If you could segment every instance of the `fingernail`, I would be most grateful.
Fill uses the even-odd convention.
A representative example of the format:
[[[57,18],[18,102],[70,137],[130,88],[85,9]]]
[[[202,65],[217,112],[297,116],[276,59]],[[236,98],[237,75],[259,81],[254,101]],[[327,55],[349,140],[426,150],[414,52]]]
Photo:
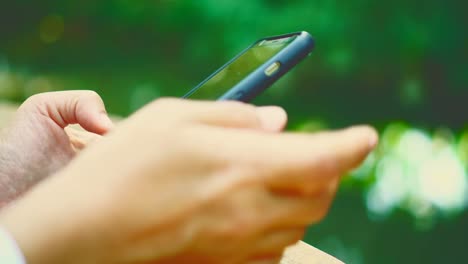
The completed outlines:
[[[278,132],[282,130],[285,126],[287,122],[287,115],[285,111],[281,107],[271,106],[266,106],[264,107],[258,107],[257,110],[257,114],[259,119],[261,123],[262,128],[265,130],[273,132]]]

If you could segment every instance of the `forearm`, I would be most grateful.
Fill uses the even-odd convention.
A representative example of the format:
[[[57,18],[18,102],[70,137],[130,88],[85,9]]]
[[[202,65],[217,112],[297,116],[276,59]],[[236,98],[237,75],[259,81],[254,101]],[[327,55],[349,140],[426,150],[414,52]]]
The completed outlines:
[[[18,149],[7,139],[9,138],[8,134],[5,130],[0,139],[0,209],[13,200],[26,190],[32,183],[32,177],[27,175],[28,168],[25,166],[26,162],[23,156],[18,153]]]
[[[38,129],[26,125],[20,126],[13,124],[8,128],[3,130],[0,136],[0,209],[21,195],[51,173],[57,170],[63,162],[60,157],[53,159],[45,153],[54,153],[54,146],[41,146],[41,149],[48,149],[51,151],[39,151],[36,146],[44,143],[43,135],[37,133]],[[25,130],[31,136],[18,136],[25,134]]]

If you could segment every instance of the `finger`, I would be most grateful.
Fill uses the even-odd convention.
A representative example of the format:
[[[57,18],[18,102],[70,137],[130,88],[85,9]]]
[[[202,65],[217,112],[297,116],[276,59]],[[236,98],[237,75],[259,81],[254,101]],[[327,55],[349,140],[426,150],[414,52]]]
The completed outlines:
[[[327,214],[338,186],[336,182],[332,182],[328,188],[323,188],[320,193],[310,196],[282,196],[267,190],[257,189],[258,194],[253,201],[246,192],[247,199],[250,199],[250,204],[245,205],[244,218],[249,219],[255,224],[250,227],[254,230],[293,229],[302,228],[321,221]]]
[[[297,229],[290,229],[286,230],[270,231],[264,234],[260,240],[252,244],[251,246],[254,253],[251,259],[254,260],[270,259],[272,256],[276,256],[281,255],[285,248],[296,243],[304,237],[305,231],[304,227]]]
[[[334,196],[335,196],[336,190],[325,190],[319,195],[312,197],[279,197],[271,207],[269,216],[270,218],[270,228],[295,228],[308,226],[319,222],[324,219],[328,212]]]
[[[278,132],[283,131],[287,123],[287,114],[283,108],[275,106],[266,106],[264,107],[260,107],[256,108],[258,117],[262,126],[264,130],[274,132]]]
[[[82,150],[94,142],[97,141],[102,138],[102,136],[97,134],[87,132],[87,131],[77,129],[74,127],[67,126],[65,129],[66,134],[68,135],[71,146],[75,152],[78,152]]]
[[[174,99],[161,99],[156,101],[152,105],[152,111],[159,114],[164,113],[174,118],[175,115],[184,120],[189,120],[208,125],[223,127],[238,128],[244,128],[261,129],[267,131],[276,132],[280,131],[285,127],[287,120],[287,114],[282,108],[274,106],[258,107],[240,102],[228,101],[217,102],[201,101],[193,101]]]
[[[206,153],[218,158],[223,163],[233,164],[246,170],[244,180],[260,180],[268,182],[271,186],[298,186],[314,181],[327,183],[335,177],[356,167],[369,153],[375,147],[377,140],[377,134],[373,128],[362,126],[333,132],[325,132],[317,134],[270,134],[248,131],[237,131],[220,129],[199,130],[197,137],[205,139],[199,142],[207,148],[211,145],[206,143],[217,143],[223,149],[207,149]]]
[[[329,175],[327,176],[320,177],[316,180],[312,181],[307,181],[303,182],[299,189],[297,186],[291,185],[281,185],[277,188],[270,186],[270,191],[277,195],[281,197],[289,197],[296,198],[294,197],[307,198],[314,198],[319,196],[325,193],[329,193],[335,195],[340,183],[341,178],[339,174],[335,174],[335,172],[330,173],[325,169],[321,170],[319,168],[317,173],[322,173],[319,171],[323,171],[323,175]]]
[[[284,251],[287,247],[295,244],[304,237],[305,229],[290,229],[292,230],[276,231],[270,231],[270,233],[265,233],[261,239],[256,242],[249,244],[250,248],[249,252],[251,252],[249,258],[248,263],[256,264],[265,263],[278,263],[282,256]]]
[[[46,114],[57,124],[63,128],[71,124],[79,124],[88,131],[99,134],[103,134],[109,131],[114,126],[108,116],[103,102],[101,98],[95,91],[82,91],[66,91],[45,93],[38,95],[36,100],[46,109]]]

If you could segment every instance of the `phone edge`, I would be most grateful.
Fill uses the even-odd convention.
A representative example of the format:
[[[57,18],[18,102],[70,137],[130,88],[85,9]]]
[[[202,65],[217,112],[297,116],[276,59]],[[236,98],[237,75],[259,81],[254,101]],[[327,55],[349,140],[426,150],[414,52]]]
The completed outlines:
[[[245,102],[249,102],[272,85],[308,56],[313,50],[315,46],[315,42],[313,37],[307,32],[303,31],[298,33],[299,35],[290,45],[262,65],[219,98],[218,100],[235,100]],[[266,76],[264,72],[269,65],[278,61],[282,64],[282,68],[272,76]]]
[[[231,88],[216,100],[236,100],[245,102],[249,102],[259,94],[268,88],[288,72],[308,55],[313,50],[315,43],[314,39],[307,31],[300,31],[285,34],[267,37],[258,40],[246,48],[206,78],[200,83],[180,98],[187,99],[208,81],[236,60],[250,49],[262,41],[287,37],[297,35],[297,37],[290,45],[263,64],[236,85]],[[268,77],[263,74],[266,66],[280,59],[287,62],[280,71],[273,76]],[[298,49],[296,56],[292,57],[292,61],[287,61],[288,56],[289,52],[296,52]],[[246,91],[244,95],[239,96],[239,91]],[[237,97],[233,95],[238,94]],[[254,82],[251,81],[255,78]],[[257,78],[262,76],[262,78]]]

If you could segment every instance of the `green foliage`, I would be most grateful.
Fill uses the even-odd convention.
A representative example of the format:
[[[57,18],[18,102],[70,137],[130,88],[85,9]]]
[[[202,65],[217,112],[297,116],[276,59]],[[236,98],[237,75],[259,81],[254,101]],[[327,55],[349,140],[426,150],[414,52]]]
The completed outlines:
[[[258,38],[305,29],[315,37],[317,45],[313,55],[258,99],[256,104],[276,104],[284,106],[290,114],[290,130],[315,131],[326,128],[336,128],[358,123],[371,123],[383,132],[381,146],[368,162],[345,181],[331,214],[324,223],[310,229],[307,240],[350,263],[425,263],[468,262],[464,251],[467,215],[463,208],[454,216],[436,213],[430,217],[416,217],[409,209],[416,206],[403,203],[384,215],[373,214],[366,203],[369,192],[379,181],[379,164],[388,157],[387,153],[398,153],[398,161],[406,162],[418,155],[402,158],[397,150],[405,131],[437,131],[429,137],[422,136],[425,146],[437,146],[441,142],[450,143],[448,155],[457,164],[467,165],[468,156],[468,137],[465,128],[467,119],[466,104],[468,100],[468,22],[466,1],[451,1],[431,0],[424,1],[316,0],[251,0],[247,1],[215,0],[181,1],[159,0],[44,1],[18,0],[2,3],[0,10],[0,97],[20,101],[37,92],[67,89],[94,89],[102,95],[110,112],[127,115],[151,100],[163,96],[180,96]],[[449,127],[455,134],[451,140],[438,127]],[[394,122],[404,120],[406,125]]]

